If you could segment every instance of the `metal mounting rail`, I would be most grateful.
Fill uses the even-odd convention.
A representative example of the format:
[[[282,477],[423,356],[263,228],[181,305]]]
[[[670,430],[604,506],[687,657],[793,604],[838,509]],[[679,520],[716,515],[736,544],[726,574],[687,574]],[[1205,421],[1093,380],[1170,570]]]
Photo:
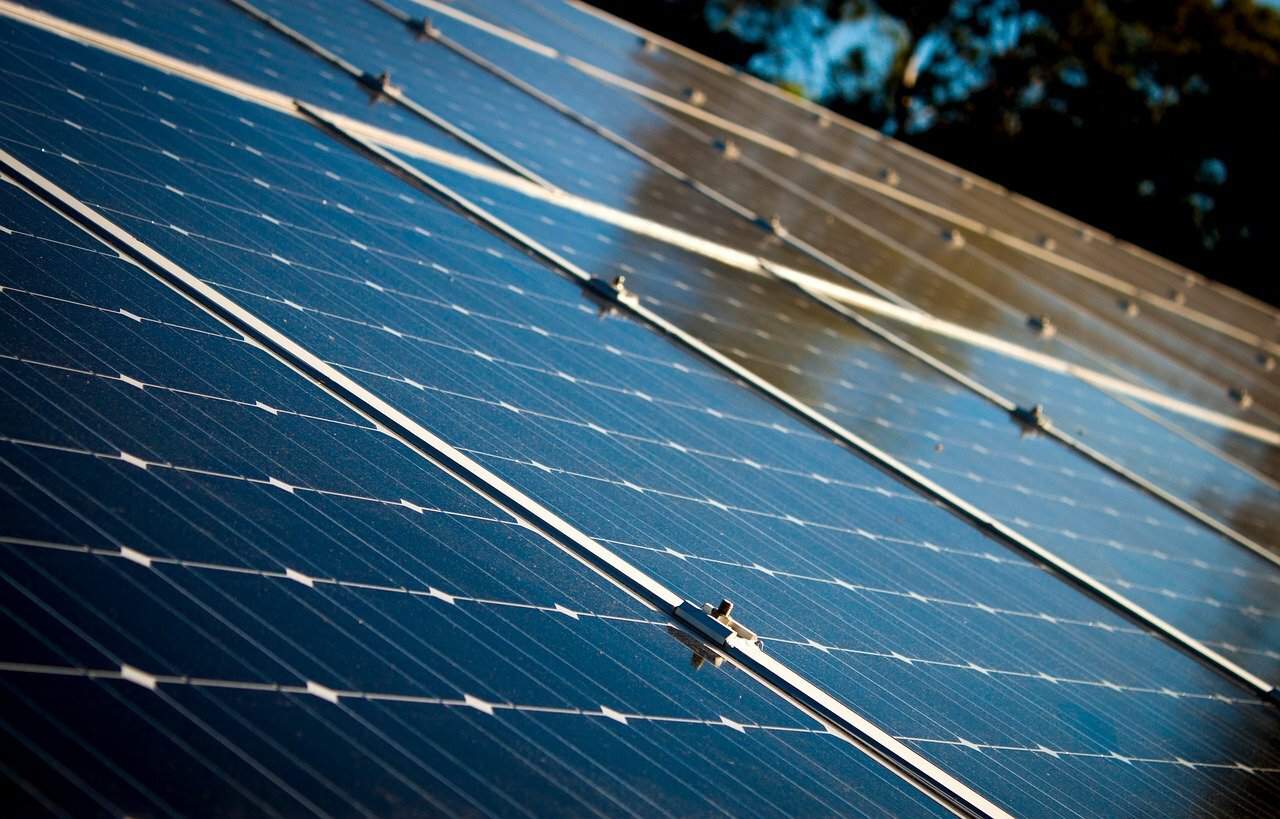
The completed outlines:
[[[774,658],[765,655],[759,646],[657,581],[456,448],[212,286],[146,244],[9,153],[0,148],[0,175],[256,346],[446,474],[468,487],[520,524],[578,560],[646,606],[660,612],[737,665],[742,670],[954,814],[985,819],[1009,819],[1006,812]],[[331,121],[316,118],[315,109],[299,107],[321,127],[377,157],[382,151],[346,132]],[[431,187],[437,197],[452,193],[442,186]],[[455,196],[447,198],[456,204],[464,200]],[[468,209],[480,219],[484,213]]]
[[[281,21],[257,8],[245,0],[226,0],[229,4],[355,80],[374,98],[386,98],[475,151],[530,182],[555,190],[555,186],[518,162],[493,148],[409,97],[391,82],[388,73],[378,74],[364,70],[322,46]]]
[[[299,109],[323,129],[372,158],[402,180],[461,209],[516,246],[547,263],[597,297],[646,324],[738,378],[742,382],[830,436],[877,467],[943,505],[954,514],[1000,542],[1054,572],[1058,576],[1202,662],[1272,702],[1280,702],[1274,686],[1196,640],[1032,540],[914,470],[776,385],[730,358],[647,307],[623,287],[588,272],[393,154],[349,131],[309,105],[298,103]]]

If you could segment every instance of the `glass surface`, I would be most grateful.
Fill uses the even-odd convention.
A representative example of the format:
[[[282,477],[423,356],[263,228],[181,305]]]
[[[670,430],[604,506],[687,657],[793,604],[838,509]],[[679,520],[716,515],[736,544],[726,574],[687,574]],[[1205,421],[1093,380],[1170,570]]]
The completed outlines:
[[[1280,768],[1269,713],[1250,694],[1107,611],[644,327],[605,314],[574,285],[352,153],[306,148],[306,124],[59,42],[88,72],[30,50],[19,59],[79,94],[22,100],[36,113],[6,109],[4,147],[693,601],[730,598],[770,651],[932,759],[964,747],[950,770],[1018,813],[1095,815],[1178,765],[1196,773],[1165,796],[1165,806],[1260,812],[1275,799],[1273,780],[1235,767]],[[158,672],[200,662],[202,674],[287,667],[353,687],[335,712],[321,697],[270,691],[308,711],[271,722],[311,737],[346,736],[310,761],[341,790],[364,770],[381,770],[393,804],[419,797],[434,751],[404,743],[429,729],[402,713],[417,702],[359,700],[365,682],[449,700],[435,729],[450,732],[455,715],[498,733],[512,757],[462,756],[469,772],[483,759],[535,757],[548,763],[510,783],[521,795],[553,778],[602,813],[672,789],[670,812],[744,812],[738,776],[765,795],[748,812],[844,813],[865,773],[841,769],[847,758],[812,750],[830,736],[778,730],[793,756],[751,756],[728,778],[705,769],[675,784],[645,776],[704,756],[662,737],[649,743],[623,732],[635,756],[590,767],[560,747],[582,751],[592,730],[544,741],[546,729],[585,714],[495,707],[494,700],[599,713],[605,691],[635,713],[667,696],[674,716],[697,713],[718,740],[743,736],[719,717],[785,728],[809,724],[726,671],[689,678],[687,651],[652,624],[569,616],[554,607],[588,610],[595,577],[549,551],[547,566],[526,555],[524,530],[497,523],[511,541],[470,533],[495,523],[466,517],[414,556],[430,566],[438,549],[483,548],[482,570],[493,548],[516,582],[535,569],[552,590],[536,612],[504,608],[476,646],[470,627],[443,653],[474,677],[456,677],[431,659],[429,635],[449,633],[443,619],[406,623],[401,597],[365,604],[364,591],[253,574],[201,579],[180,595],[160,580],[148,607],[166,602],[209,635],[228,642],[254,624],[258,641],[230,655],[194,638],[154,644],[131,638],[125,619],[98,618],[89,644],[35,606],[21,609],[74,657],[111,664],[127,642]],[[22,466],[52,483],[77,480],[66,464],[81,462],[126,510],[157,493],[159,513],[127,524],[176,526],[164,509],[172,506],[215,534],[232,528],[222,509],[239,509],[253,525],[235,555],[269,554],[310,578],[339,577],[321,557],[368,538],[399,556],[407,544],[383,518],[436,519],[402,503],[447,511],[455,499],[435,496],[426,463],[381,457],[386,440],[364,429],[299,418],[306,431],[274,441],[266,435],[279,417],[256,406],[266,430],[246,426],[247,445],[228,446],[213,421],[188,430],[213,459],[238,467],[255,447],[273,459],[257,461],[257,483],[62,452],[26,459]],[[68,558],[107,562],[112,583],[127,583],[136,561],[46,549],[13,563],[26,584],[70,607],[81,602],[53,564]],[[181,716],[236,712],[262,691],[200,690],[189,682],[159,686]],[[129,446],[155,446],[154,458],[181,463],[150,414],[129,415]],[[221,537],[117,533],[116,538],[149,555],[172,543],[224,549]],[[472,610],[429,593],[472,594],[419,574],[417,603],[451,615]],[[1088,769],[1058,764],[1074,757],[1104,760],[1117,788],[1103,792]],[[203,756],[215,753],[233,782],[246,767],[197,733]],[[601,642],[598,629],[625,631],[647,654]],[[341,494],[320,494],[297,472],[313,465]],[[285,781],[305,795],[331,793],[305,772]],[[540,664],[562,669],[546,700],[524,701],[547,684]],[[19,691],[39,716],[47,687]],[[296,619],[305,633],[271,631],[272,618]],[[118,742],[130,726],[121,722],[92,740]],[[916,812],[893,794],[878,803],[890,812]],[[548,652],[547,622],[570,635]],[[38,663],[51,649],[34,638],[27,649]],[[830,773],[805,777],[797,767],[817,762]],[[52,424],[56,414],[33,411],[29,424]],[[465,733],[470,749],[498,743]],[[453,684],[427,687],[433,670]],[[591,729],[623,725],[600,715]],[[226,613],[198,603],[228,600]]]
[[[761,164],[727,162],[709,148],[712,139],[693,124],[663,113],[559,63],[531,56],[525,49],[446,19],[442,23],[451,35],[529,81],[554,89],[559,99],[659,155],[710,179],[720,188],[765,212],[780,213],[799,235],[842,258],[856,260],[859,272],[936,314],[1066,360],[1160,389],[1228,414],[1271,425],[1271,412],[1254,409],[1244,413],[1228,399],[1227,382],[1271,392],[1255,355],[1189,331],[1193,325],[1152,308],[1143,308],[1135,318],[1125,315],[1116,297],[1086,282],[1048,269],[1044,264],[1019,258],[998,244],[976,236],[963,248],[945,248],[940,229],[903,207],[888,204],[797,163],[745,145],[746,154],[793,169],[789,175],[773,171]],[[1205,506],[1264,543],[1274,543],[1274,534],[1256,522],[1242,525],[1230,502]],[[1056,339],[1037,339],[1026,327],[1027,315],[1047,311],[1064,330]],[[830,207],[829,201],[847,201],[842,220],[788,218],[789,213],[808,214],[814,206]],[[1156,481],[1184,493],[1187,482],[1177,475]],[[1211,481],[1205,488],[1192,487],[1192,494],[1217,493]],[[851,230],[848,216],[855,213],[859,230]],[[1032,395],[1031,403],[1047,401],[1046,395]],[[1256,457],[1252,462],[1265,468],[1265,457]],[[1155,479],[1163,470],[1142,473]],[[803,184],[796,183],[796,170],[803,174]]]

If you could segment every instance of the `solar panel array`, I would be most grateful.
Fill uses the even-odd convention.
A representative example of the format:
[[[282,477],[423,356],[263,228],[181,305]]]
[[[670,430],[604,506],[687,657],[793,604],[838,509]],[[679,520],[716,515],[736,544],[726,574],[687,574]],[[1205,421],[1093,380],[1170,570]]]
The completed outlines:
[[[1278,313],[1121,242],[576,3],[549,0],[214,2],[46,0],[0,4],[0,298],[1,613],[8,636],[0,660],[0,796],[14,815],[324,814],[667,815],[1265,815],[1280,797],[1278,565],[1275,544],[1280,402],[1273,378]]]

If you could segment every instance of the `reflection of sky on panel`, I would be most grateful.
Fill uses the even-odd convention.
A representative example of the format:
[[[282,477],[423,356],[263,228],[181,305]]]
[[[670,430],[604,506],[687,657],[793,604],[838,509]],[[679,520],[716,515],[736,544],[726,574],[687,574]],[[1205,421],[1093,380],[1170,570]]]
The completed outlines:
[[[1255,388],[1260,406],[1273,394],[1266,375],[1249,360],[1218,356],[1233,352],[1210,339],[1186,340],[1195,326],[1150,307],[1133,319],[1124,315],[1116,295],[978,236],[965,247],[951,250],[940,238],[941,226],[909,210],[842,184],[819,172],[746,143],[739,147],[751,158],[778,167],[772,181],[724,160],[686,132],[697,124],[662,116],[556,65],[538,63],[538,71],[525,77],[531,82],[548,81],[559,90],[561,99],[759,211],[780,214],[796,234],[841,259],[853,261],[857,270],[940,316],[1079,363],[1141,381],[1150,378],[1157,387],[1182,398],[1231,414],[1238,413],[1221,386],[1206,382],[1200,372],[1224,373]],[[1233,470],[1191,451],[1185,453],[1199,468],[1227,474],[1227,490],[1219,490],[1220,477],[1204,477],[1187,484],[1184,476],[1149,460],[1147,476],[1186,496],[1228,494],[1205,507],[1243,529],[1262,537],[1261,529],[1233,510],[1254,488],[1241,484]],[[812,218],[812,207],[778,187],[778,180],[799,182],[805,190],[837,204],[893,243],[877,243],[845,223]],[[1027,368],[1010,394],[1027,403],[1058,403],[1087,387],[1057,379],[1051,383],[1038,376],[1027,382]],[[514,72],[529,71],[528,58],[513,47],[460,27],[450,32]],[[1026,314],[1050,313],[1075,346],[1035,338],[1024,325]],[[1102,449],[1118,445],[1117,458],[1131,446],[1124,431],[1102,429]],[[808,131],[795,132],[795,116],[786,134],[803,139]],[[1161,445],[1150,441],[1144,451],[1156,453]],[[646,122],[635,112],[647,110],[652,114]],[[663,222],[660,209],[652,215]]]
[[[1128,250],[1096,230],[1054,216],[958,169],[914,153],[862,127],[821,127],[813,113],[751,87],[738,80],[666,50],[644,51],[634,35],[591,15],[550,0],[522,0],[505,8],[501,23],[584,60],[677,98],[689,87],[705,91],[707,111],[764,132],[791,145],[873,177],[888,168],[898,174],[900,189],[980,220],[1029,242],[1051,241],[1060,254],[1120,278],[1161,297],[1178,290],[1188,305],[1266,338],[1275,339],[1279,331],[1269,311],[1219,294],[1210,287],[1187,283],[1185,272]],[[483,52],[485,37],[446,20],[441,23],[452,37],[468,37],[468,45]],[[484,4],[471,2],[467,10],[484,12]],[[1221,400],[1220,389],[1201,403]],[[793,175],[800,169],[793,167],[786,172]]]
[[[793,234],[855,269],[859,274],[939,316],[1131,380],[1149,379],[1157,388],[1224,413],[1269,418],[1262,410],[1280,404],[1280,395],[1249,354],[1205,337],[1206,331],[1151,306],[1135,319],[1124,314],[1119,295],[984,237],[970,235],[962,248],[947,245],[947,223],[839,180],[809,165],[742,140],[738,147],[745,161],[730,163],[711,147],[716,130],[702,122],[656,109],[555,62],[529,58],[529,53],[472,29],[443,22],[448,34],[529,82],[553,92],[558,99],[760,214],[777,215]],[[815,130],[809,119],[775,100],[765,111],[750,111],[752,125],[768,122],[773,135],[793,144],[814,148],[841,145],[843,163],[873,177],[884,168],[883,147],[860,141],[844,130]],[[953,179],[940,179],[936,173],[907,174],[904,165],[893,165],[904,170],[904,190],[915,177],[929,200],[945,202],[960,193],[964,206],[986,219],[1012,210],[1006,202],[967,201],[981,190],[962,191]],[[666,181],[652,173],[647,183],[628,192],[633,211],[707,236],[702,224],[681,222],[681,212],[654,198],[647,188],[662,189]],[[713,93],[709,105],[738,106],[737,120],[748,114],[741,106],[763,98],[730,83]],[[1024,327],[1027,315],[1050,314],[1064,331],[1059,339],[1038,340]],[[1244,413],[1229,398],[1225,386],[1206,379],[1204,372],[1249,388],[1256,398],[1254,409]],[[1085,261],[1110,264],[1109,257],[1091,258],[1103,248],[1097,242],[1083,244]],[[799,267],[847,281],[813,261],[802,260]],[[788,264],[776,244],[765,255]],[[633,47],[635,60],[661,60]],[[545,18],[538,33],[550,38]],[[657,76],[671,73],[666,62]],[[1164,283],[1148,283],[1163,293]]]

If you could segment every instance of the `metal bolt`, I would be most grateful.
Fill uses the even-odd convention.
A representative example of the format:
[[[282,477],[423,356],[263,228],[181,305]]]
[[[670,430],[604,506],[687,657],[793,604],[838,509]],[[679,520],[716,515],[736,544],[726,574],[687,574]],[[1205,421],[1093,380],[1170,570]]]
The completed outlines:
[[[1028,317],[1026,325],[1042,338],[1049,338],[1056,334],[1056,328],[1052,321],[1048,315],[1041,314]]]
[[[725,137],[721,137],[713,140],[713,147],[726,159],[731,161],[739,159],[741,155],[741,151],[735,142]]]
[[[688,103],[694,106],[699,107],[703,106],[706,101],[706,94],[699,89],[692,87],[688,87],[683,90],[682,95]]]

